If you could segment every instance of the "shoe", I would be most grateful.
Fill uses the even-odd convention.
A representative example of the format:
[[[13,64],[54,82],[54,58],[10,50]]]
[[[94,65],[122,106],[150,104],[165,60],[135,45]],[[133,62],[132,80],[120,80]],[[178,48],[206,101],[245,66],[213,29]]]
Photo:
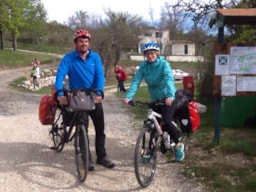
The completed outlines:
[[[164,143],[162,141],[160,145],[160,150],[162,154],[164,154],[168,151],[167,150]]]
[[[97,161],[97,165],[98,164],[105,166],[107,168],[112,168],[116,165],[113,163],[109,160],[105,158],[101,158],[99,159],[98,157]]]
[[[89,153],[89,171],[94,171],[94,167],[92,159],[91,153]]]
[[[180,162],[184,159],[185,155],[184,150],[184,144],[182,143],[180,143],[180,146],[176,146],[175,149],[175,160]]]
[[[92,162],[89,162],[89,171],[94,171],[94,166]]]

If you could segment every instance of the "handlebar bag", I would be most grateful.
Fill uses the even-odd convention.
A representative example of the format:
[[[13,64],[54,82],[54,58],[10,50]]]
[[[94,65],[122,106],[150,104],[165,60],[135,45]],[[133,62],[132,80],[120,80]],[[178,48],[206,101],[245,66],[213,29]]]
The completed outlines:
[[[69,103],[68,103],[70,111],[74,111],[72,112],[79,111],[90,111],[95,109],[95,102],[96,94],[93,92],[77,91],[79,92],[72,92],[70,95],[69,99]]]

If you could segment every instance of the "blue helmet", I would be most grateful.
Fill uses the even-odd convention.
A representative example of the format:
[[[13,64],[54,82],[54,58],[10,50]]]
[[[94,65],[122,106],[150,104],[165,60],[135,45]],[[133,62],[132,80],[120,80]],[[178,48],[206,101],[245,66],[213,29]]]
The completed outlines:
[[[149,50],[161,51],[160,50],[160,48],[158,44],[154,42],[147,42],[149,43],[145,43],[142,48],[142,52],[144,53]]]

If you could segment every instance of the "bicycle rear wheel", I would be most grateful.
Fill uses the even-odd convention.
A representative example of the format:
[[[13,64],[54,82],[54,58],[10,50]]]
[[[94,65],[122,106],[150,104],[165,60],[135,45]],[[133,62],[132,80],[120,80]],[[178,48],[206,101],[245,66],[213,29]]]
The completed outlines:
[[[63,115],[60,109],[58,108],[57,107],[56,112],[54,122],[52,125],[52,127],[49,133],[51,138],[53,142],[53,146],[50,148],[58,152],[61,152],[63,150],[65,143],[64,137],[65,135],[65,128],[66,128],[63,124]]]
[[[150,130],[146,128],[143,128],[138,137],[137,140],[135,148],[134,161],[135,170],[136,178],[141,187],[145,188],[145,187],[149,186],[153,179],[155,173],[157,160],[156,162],[156,148],[154,138],[155,134]]]
[[[186,154],[188,152],[190,143],[190,134],[188,132],[184,132],[184,134],[183,132],[180,138],[180,143],[181,141],[184,145],[184,153]]]
[[[76,166],[77,170],[78,178],[81,182],[85,181],[88,174],[89,166],[89,146],[88,139],[85,126],[83,125],[77,125],[76,127],[75,144],[75,154]]]

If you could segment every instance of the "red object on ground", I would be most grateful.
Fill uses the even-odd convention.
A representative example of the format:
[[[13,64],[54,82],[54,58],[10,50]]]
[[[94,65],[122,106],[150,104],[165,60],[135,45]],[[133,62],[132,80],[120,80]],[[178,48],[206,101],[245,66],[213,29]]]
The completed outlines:
[[[189,75],[191,76],[184,76],[183,79],[183,88],[189,90],[194,98],[194,81],[193,76]]]
[[[198,104],[194,101],[192,101],[188,103],[189,112],[190,116],[191,126],[192,132],[194,132],[198,130],[200,126],[200,118],[198,108]]]

